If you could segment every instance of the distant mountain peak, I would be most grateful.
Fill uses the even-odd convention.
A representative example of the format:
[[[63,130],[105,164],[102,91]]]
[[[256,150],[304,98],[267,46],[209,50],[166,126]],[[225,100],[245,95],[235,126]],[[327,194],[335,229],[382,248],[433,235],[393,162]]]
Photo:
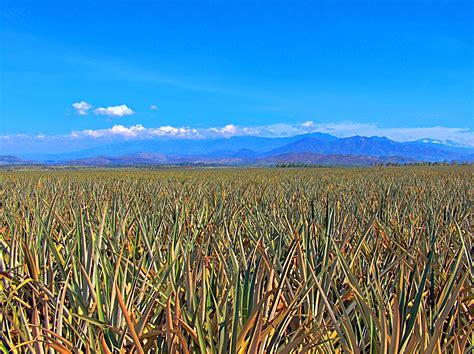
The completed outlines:
[[[338,159],[352,164],[356,160],[360,163],[368,163],[370,159],[380,160],[392,156],[396,156],[398,161],[450,161],[469,162],[474,161],[474,148],[459,147],[434,139],[428,138],[410,142],[398,142],[382,136],[363,136],[359,135],[340,138],[328,134],[316,132],[289,137],[274,138],[250,136],[236,136],[229,138],[172,140],[166,139],[133,140],[125,142],[111,144],[85,150],[62,154],[42,156],[23,155],[18,158],[14,156],[4,156],[0,163],[4,165],[9,164],[19,164],[26,160],[50,164],[55,164],[114,165],[169,164],[179,163],[258,164],[264,161],[269,161],[276,156],[286,156],[294,161],[295,157],[307,158],[307,153],[311,155],[310,160],[325,164],[324,159],[336,163]]]

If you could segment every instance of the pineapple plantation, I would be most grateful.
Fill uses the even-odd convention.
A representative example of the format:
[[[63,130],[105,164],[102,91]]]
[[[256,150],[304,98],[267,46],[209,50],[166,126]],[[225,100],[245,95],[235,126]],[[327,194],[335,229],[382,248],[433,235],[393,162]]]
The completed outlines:
[[[472,350],[474,338],[473,237],[473,172],[470,166],[345,169],[333,168],[278,169],[11,171],[0,172],[0,308],[1,349],[5,352],[113,353],[118,352],[151,353],[294,353],[298,352],[397,353],[462,353]]]

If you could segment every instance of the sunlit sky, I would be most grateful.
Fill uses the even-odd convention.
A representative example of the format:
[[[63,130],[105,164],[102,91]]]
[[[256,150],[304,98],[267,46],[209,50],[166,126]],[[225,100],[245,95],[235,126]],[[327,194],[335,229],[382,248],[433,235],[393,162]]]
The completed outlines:
[[[0,0],[0,70],[0,135],[9,139],[44,139],[51,136],[96,138],[101,134],[113,134],[125,138],[159,130],[164,134],[188,137],[187,131],[226,136],[248,134],[276,136],[309,131],[324,131],[339,135],[386,135],[399,140],[430,137],[474,143],[474,1],[137,1],[48,1]]]

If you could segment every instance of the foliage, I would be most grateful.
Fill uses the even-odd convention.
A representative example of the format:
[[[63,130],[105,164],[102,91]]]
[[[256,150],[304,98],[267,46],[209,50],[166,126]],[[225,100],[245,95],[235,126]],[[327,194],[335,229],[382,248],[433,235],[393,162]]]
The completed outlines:
[[[381,169],[222,169],[216,170],[3,172],[1,176],[0,247],[0,316],[1,342],[4,351],[43,353],[52,350],[60,352],[210,352],[288,353],[297,352],[464,352],[473,346],[472,187],[472,168],[460,167],[412,167]]]

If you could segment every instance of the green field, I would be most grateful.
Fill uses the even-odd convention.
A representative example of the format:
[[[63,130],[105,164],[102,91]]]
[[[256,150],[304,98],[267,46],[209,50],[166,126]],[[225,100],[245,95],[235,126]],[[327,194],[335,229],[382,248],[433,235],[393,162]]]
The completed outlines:
[[[437,352],[462,353],[472,349],[474,339],[473,236],[473,171],[471,166],[344,169],[255,169],[68,171],[0,171],[1,190],[0,233],[0,311],[1,347],[17,352],[173,352],[231,353],[350,352],[392,353]]]

